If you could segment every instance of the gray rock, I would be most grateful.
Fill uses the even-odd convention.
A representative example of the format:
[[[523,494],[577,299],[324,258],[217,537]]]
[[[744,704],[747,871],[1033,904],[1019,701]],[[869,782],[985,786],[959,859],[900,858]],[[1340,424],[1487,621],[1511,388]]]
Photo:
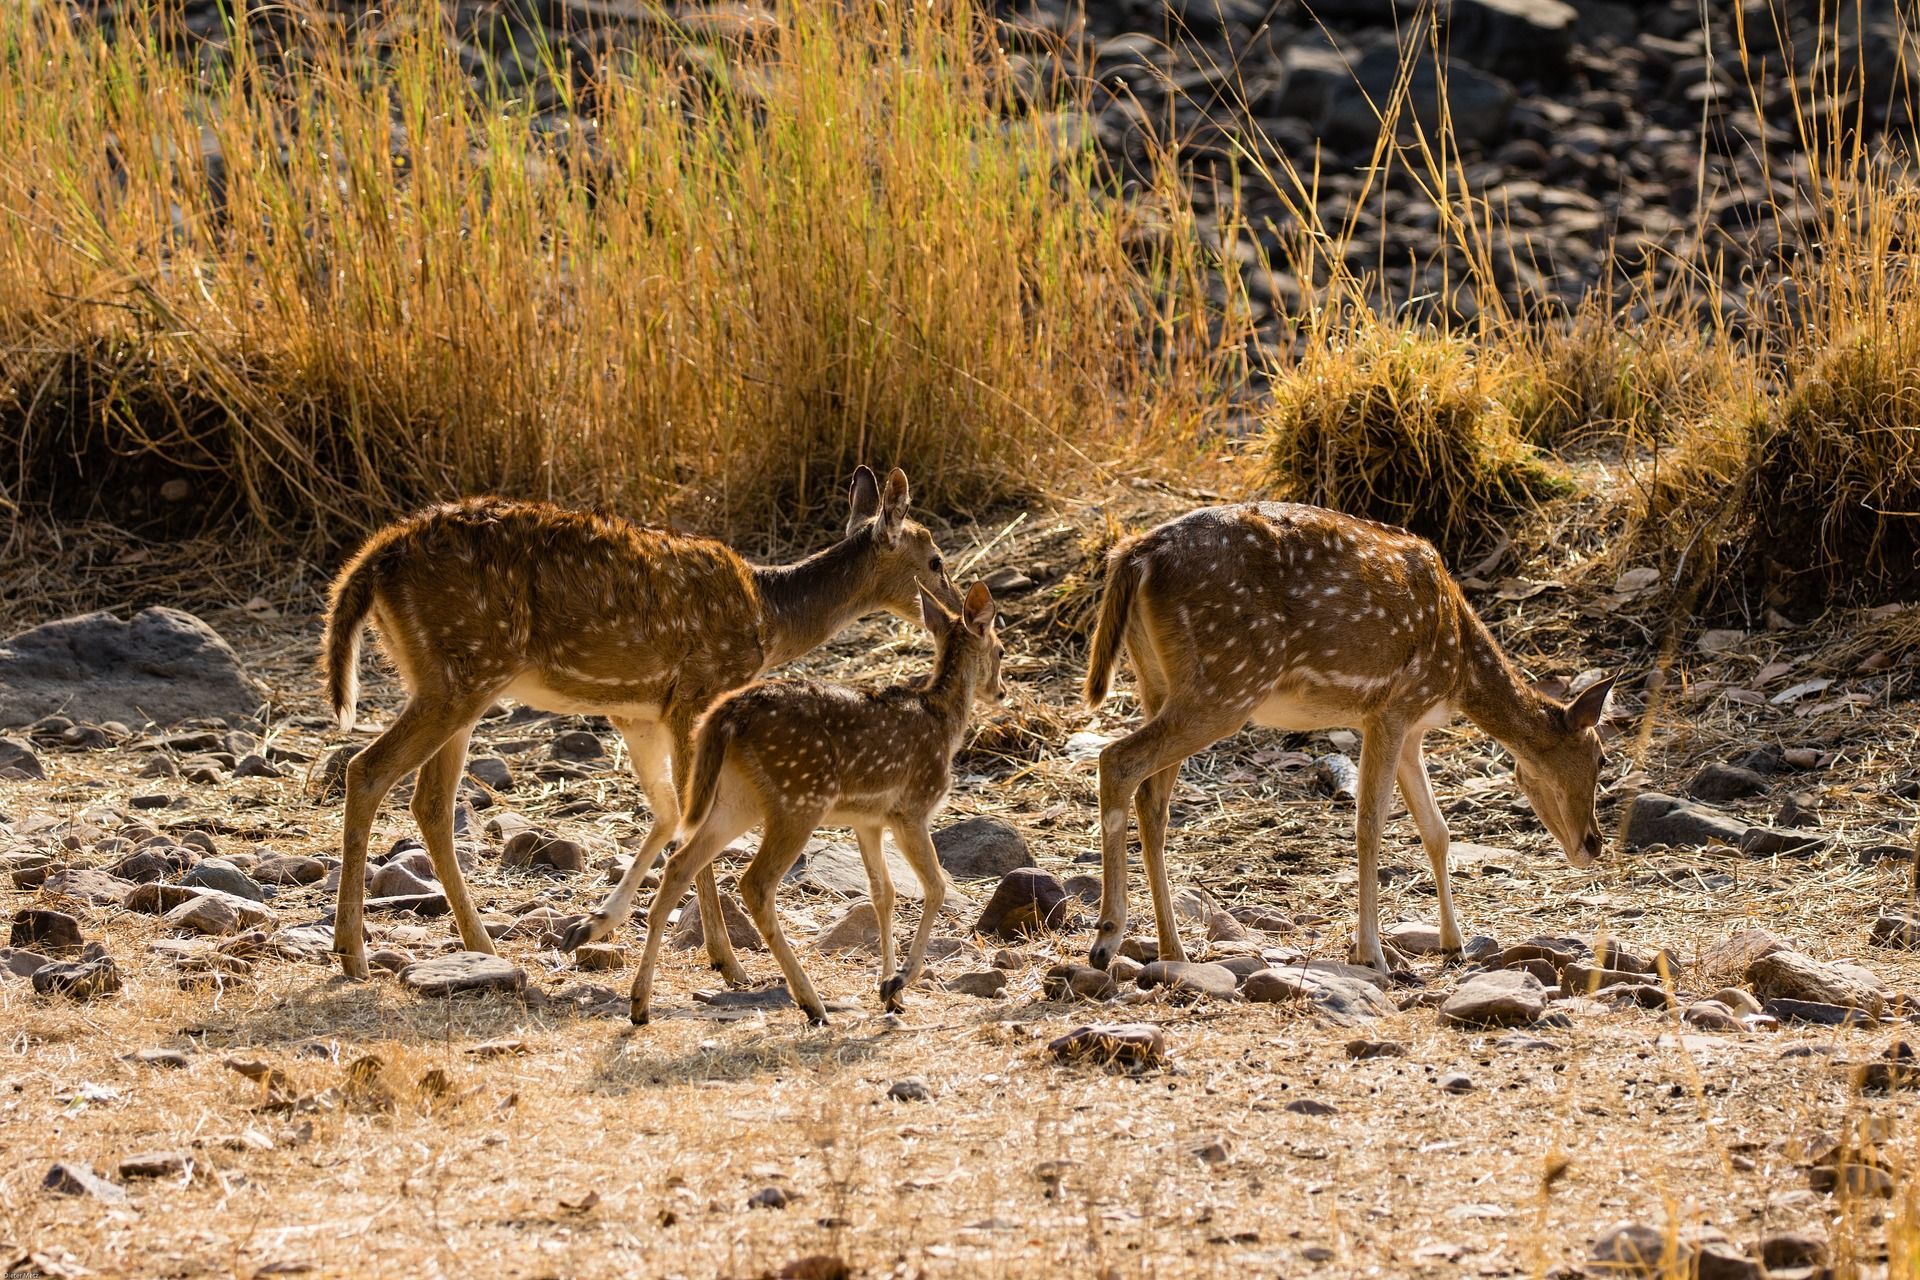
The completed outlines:
[[[1340,1110],[1336,1105],[1318,1099],[1302,1098],[1287,1102],[1282,1109],[1288,1113],[1319,1117],[1335,1114]]]
[[[1854,1007],[1814,1001],[1806,1001],[1787,998],[1776,998],[1765,1001],[1764,1012],[1782,1023],[1822,1026],[1863,1026],[1875,1024],[1876,1019]]]
[[[756,1192],[747,1200],[747,1208],[756,1209],[781,1210],[786,1208],[791,1204],[794,1197],[786,1190],[776,1185],[769,1185]]]
[[[1008,980],[1004,970],[991,968],[985,970],[963,973],[947,979],[945,985],[948,990],[961,994],[984,999],[998,998],[1006,987]]]
[[[1448,1093],[1461,1094],[1472,1092],[1476,1086],[1470,1077],[1464,1073],[1452,1072],[1441,1075],[1436,1082],[1439,1088]]]
[[[1648,791],[1635,797],[1630,808],[1624,839],[1628,847],[1634,848],[1657,844],[1680,847],[1700,847],[1715,843],[1739,845],[1749,829],[1749,824],[1734,817],[1692,802]]]
[[[526,974],[507,960],[482,953],[462,951],[446,956],[415,962],[400,971],[399,980],[402,986],[422,996],[445,997],[468,993],[494,992],[519,993],[526,989]]]
[[[1563,81],[1567,74],[1578,16],[1577,7],[1557,0],[1454,0],[1443,38],[1452,57],[1518,82],[1532,81],[1552,85]]]
[[[1012,871],[1035,866],[1024,839],[1018,830],[1002,819],[975,815],[934,832],[933,840],[940,864],[953,876],[966,879],[1000,877]]]
[[[392,861],[375,869],[367,879],[367,892],[370,897],[383,899],[397,897],[431,895],[443,891],[437,881],[421,879],[408,864],[400,861]]]
[[[59,1162],[51,1166],[42,1182],[43,1189],[57,1195],[89,1197],[110,1203],[120,1203],[127,1200],[127,1193],[122,1187],[96,1174],[89,1165],[75,1162]]]
[[[251,900],[215,890],[195,890],[196,896],[166,912],[162,922],[177,930],[184,930],[215,936],[230,936],[269,922],[272,918],[271,912]]]
[[[1844,1163],[1834,1166],[1819,1166],[1809,1170],[1809,1186],[1816,1192],[1862,1198],[1886,1199],[1893,1195],[1895,1188],[1893,1177],[1887,1171],[1876,1166],[1856,1163]]]
[[[126,895],[124,905],[131,912],[150,915],[162,915],[201,896],[208,891],[173,884],[159,883],[149,883],[133,886]]]
[[[1754,770],[1722,762],[1716,762],[1703,767],[1688,784],[1688,793],[1696,799],[1715,804],[1748,797],[1764,792],[1769,785],[1766,777]]]
[[[1352,966],[1333,967],[1327,961],[1263,969],[1248,976],[1239,989],[1245,999],[1260,1003],[1289,1003],[1301,1000],[1310,1004],[1321,1018],[1341,1026],[1357,1026],[1371,1018],[1394,1012],[1394,1007],[1374,984],[1342,971]]]
[[[976,931],[987,936],[1013,940],[1063,926],[1073,913],[1070,901],[1060,881],[1050,874],[1036,869],[1021,869],[1010,873],[1001,880],[990,897],[975,925]]]
[[[1761,1261],[1769,1270],[1782,1270],[1799,1267],[1817,1267],[1826,1265],[1829,1254],[1827,1243],[1824,1239],[1799,1232],[1782,1232],[1765,1237],[1759,1242],[1758,1249]]]
[[[1236,996],[1239,983],[1234,972],[1219,964],[1172,961],[1157,961],[1144,965],[1135,983],[1143,991],[1163,987],[1176,991],[1198,993],[1217,999],[1230,999]]]
[[[1166,1061],[1165,1040],[1159,1028],[1147,1023],[1091,1025],[1077,1027],[1050,1042],[1046,1051],[1051,1057],[1063,1062],[1088,1062],[1107,1067],[1139,1070],[1161,1065]]]
[[[1394,949],[1407,956],[1424,956],[1444,953],[1439,927],[1421,922],[1399,922],[1386,927],[1382,932],[1383,940]]]
[[[0,780],[46,780],[46,773],[40,760],[27,744],[11,738],[0,737]]]
[[[1408,1047],[1403,1043],[1395,1041],[1383,1041],[1358,1038],[1347,1041],[1344,1054],[1350,1059],[1360,1061],[1389,1057],[1404,1057],[1408,1052]]]
[[[191,867],[179,882],[183,886],[208,889],[257,902],[264,902],[268,895],[267,890],[231,863],[223,859],[208,858]]]
[[[1775,828],[1753,827],[1746,832],[1740,842],[1742,852],[1755,857],[1780,856],[1811,856],[1822,851],[1832,843],[1831,837],[1797,830],[1786,830]]]
[[[159,1069],[176,1070],[188,1068],[190,1062],[188,1055],[183,1051],[167,1048],[145,1048],[126,1055],[128,1060],[140,1065]]]
[[[316,884],[326,878],[327,867],[315,858],[276,854],[265,857],[254,867],[253,877],[259,882],[281,886]]]
[[[1443,105],[1440,79],[1430,58],[1423,58],[1412,68],[1408,78],[1406,104],[1413,119],[1431,137],[1438,133],[1444,112],[1456,137],[1467,145],[1485,145],[1500,140],[1506,133],[1516,99],[1513,86],[1503,79],[1456,60],[1449,64]],[[1316,125],[1335,146],[1358,148],[1370,145],[1380,132],[1378,109],[1390,99],[1402,66],[1398,50],[1383,46],[1366,51],[1355,64],[1345,83],[1335,83]]]
[[[1042,996],[1050,1000],[1063,1000],[1073,998],[1100,1001],[1112,999],[1118,992],[1118,983],[1111,972],[1075,963],[1062,963],[1050,967],[1042,977]]]
[[[1876,917],[1870,928],[1870,941],[1876,945],[1903,950],[1920,949],[1920,914],[1904,911],[1886,910]]]
[[[1692,1250],[1681,1241],[1669,1241],[1666,1232],[1644,1224],[1621,1224],[1597,1238],[1589,1253],[1590,1269],[1596,1269],[1607,1275],[1655,1277],[1665,1274],[1665,1266],[1670,1261],[1684,1265],[1691,1259]]]
[[[515,784],[511,769],[506,760],[497,755],[474,757],[467,762],[466,774],[493,791],[511,791]]]
[[[736,950],[765,950],[765,945],[751,919],[733,894],[723,890],[719,895],[730,941]],[[704,924],[695,896],[690,896],[682,905],[679,918],[668,938],[668,945],[675,950],[692,950],[704,946]]]
[[[881,925],[874,905],[869,901],[863,900],[852,904],[824,929],[814,943],[815,949],[825,952],[863,951],[878,952],[881,936]]]
[[[85,942],[78,920],[67,913],[41,908],[22,908],[13,916],[9,939],[10,947],[28,949],[55,956],[76,954],[84,948]]]
[[[137,886],[107,872],[91,868],[67,868],[47,874],[40,886],[46,895],[70,898],[96,905],[123,905],[128,903]]]
[[[1503,970],[1477,975],[1465,981],[1441,1007],[1442,1016],[1451,1024],[1476,1027],[1521,1025],[1535,1021],[1547,1010],[1548,991],[1531,973]]]
[[[1769,932],[1761,929],[1747,929],[1733,936],[1709,949],[1701,958],[1699,969],[1709,974],[1720,975],[1735,973],[1744,974],[1755,961],[1769,953],[1788,949],[1786,943]]]
[[[802,859],[788,875],[787,880],[817,891],[847,897],[865,897],[872,890],[857,846],[842,842],[810,841],[803,853]],[[883,838],[882,855],[897,897],[906,900],[920,900],[923,895],[917,874],[889,839]]]
[[[556,735],[550,747],[550,754],[555,760],[576,761],[600,759],[606,754],[604,745],[596,735],[582,730],[572,730]]]
[[[51,962],[49,958],[37,952],[8,948],[0,948],[0,974],[18,978],[30,978],[35,971]]]
[[[94,959],[69,963],[48,963],[33,971],[31,980],[36,994],[55,995],[77,1000],[84,1000],[115,994],[122,989],[123,983],[118,967],[110,957],[102,956]]]
[[[268,700],[267,690],[246,673],[229,645],[198,617],[175,609],[154,606],[123,622],[106,611],[64,619],[21,632],[0,643],[0,727],[25,725],[59,710],[84,721],[170,724],[189,719],[252,720]]]
[[[1877,976],[1855,965],[1822,962],[1795,951],[1779,950],[1761,956],[1749,965],[1745,978],[1763,1003],[1784,1000],[1804,1001],[1858,1009],[1876,1019],[1884,1014],[1891,994]]]
[[[194,1164],[193,1158],[187,1153],[178,1151],[151,1151],[128,1155],[119,1161],[117,1171],[122,1179],[153,1178],[171,1177],[190,1173]]]
[[[892,1082],[888,1090],[887,1096],[891,1101],[910,1102],[931,1102],[935,1096],[923,1078],[910,1077]]]
[[[1103,890],[1100,878],[1091,875],[1081,874],[1068,877],[1062,885],[1067,894],[1082,904],[1093,907],[1099,907]]]

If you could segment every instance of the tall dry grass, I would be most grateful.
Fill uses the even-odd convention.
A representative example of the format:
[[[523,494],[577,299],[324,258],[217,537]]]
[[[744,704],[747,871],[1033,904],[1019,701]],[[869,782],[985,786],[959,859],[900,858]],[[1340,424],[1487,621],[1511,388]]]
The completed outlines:
[[[222,518],[237,507],[249,537],[341,539],[412,503],[493,489],[775,534],[807,516],[858,461],[906,464],[926,499],[949,508],[982,505],[1178,452],[1217,407],[1219,386],[1192,241],[1163,237],[1155,254],[1137,253],[1136,223],[1180,199],[1172,181],[1122,201],[1093,146],[1023,102],[972,5],[784,5],[746,38],[691,43],[667,21],[584,84],[563,49],[540,47],[480,86],[434,0],[404,0],[355,20],[295,6],[286,56],[263,56],[247,29],[197,50],[164,3],[137,4],[111,38],[63,5],[4,0],[0,39],[0,435],[17,467],[0,488],[11,507],[99,503],[102,485],[187,478],[194,505]]]

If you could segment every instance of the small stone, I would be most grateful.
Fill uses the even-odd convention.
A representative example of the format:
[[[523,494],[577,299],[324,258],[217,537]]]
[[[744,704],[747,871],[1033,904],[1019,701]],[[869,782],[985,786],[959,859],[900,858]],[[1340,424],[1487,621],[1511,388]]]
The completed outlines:
[[[1704,1000],[1689,1005],[1682,1015],[1685,1022],[1706,1031],[1717,1032],[1739,1032],[1745,1025],[1728,1007],[1716,1001]]]
[[[892,1082],[886,1094],[890,1100],[901,1102],[931,1102],[934,1096],[932,1091],[924,1080],[918,1077],[910,1077]]]
[[[580,945],[573,953],[575,966],[583,971],[605,971],[621,969],[626,965],[628,957],[625,949],[620,946],[603,942]]]
[[[137,1064],[158,1069],[174,1070],[188,1068],[190,1060],[185,1052],[175,1049],[154,1047],[137,1050],[127,1056],[128,1060]]]
[[[266,923],[272,918],[270,912],[251,900],[213,890],[202,890],[189,900],[166,912],[162,921],[171,928],[215,936],[229,936]],[[161,886],[143,886],[143,888],[156,888]]]
[[[226,781],[229,775],[228,768],[217,759],[210,756],[193,756],[181,761],[179,775],[185,781],[199,785],[217,785]]]
[[[208,889],[257,902],[264,902],[268,895],[266,890],[232,863],[221,858],[207,858],[190,868],[179,882],[184,886]]]
[[[285,776],[283,771],[259,753],[251,753],[240,758],[235,765],[234,774],[235,778],[249,778],[278,779]]]
[[[1101,901],[1103,889],[1100,879],[1091,875],[1082,874],[1068,877],[1062,885],[1068,895],[1087,906],[1098,907]]]
[[[719,895],[729,939],[735,950],[765,950],[765,945],[751,919],[733,894],[723,891]],[[704,921],[695,899],[690,896],[680,909],[680,916],[667,940],[674,950],[693,950],[704,946]]]
[[[189,1173],[193,1166],[193,1159],[185,1153],[176,1151],[156,1151],[129,1155],[118,1162],[117,1171],[122,1179],[169,1177]]]
[[[1751,769],[1729,763],[1712,763],[1700,770],[1688,784],[1688,793],[1696,799],[1712,803],[1722,803],[1755,795],[1765,791],[1769,785],[1765,776]]]
[[[1875,1166],[1856,1163],[1845,1163],[1833,1166],[1819,1166],[1809,1170],[1809,1185],[1815,1192],[1861,1198],[1891,1198],[1895,1188],[1894,1180],[1888,1172]]]
[[[1115,959],[1107,970],[1117,984],[1124,986],[1136,985],[1139,973],[1145,967],[1139,962],[1122,956]]]
[[[486,787],[494,791],[511,791],[514,786],[514,779],[508,763],[498,755],[476,757],[467,761],[466,774]]]
[[[991,967],[985,970],[963,973],[947,979],[945,983],[946,989],[960,994],[983,999],[999,998],[1009,982],[1006,971]]]
[[[1790,828],[1815,828],[1820,825],[1815,797],[1802,793],[1792,793],[1785,798],[1776,814],[1774,821],[1777,827]]]
[[[118,993],[123,985],[119,970],[111,957],[103,956],[90,960],[68,963],[48,963],[33,971],[31,979],[35,992],[44,995],[57,995],[77,1000],[84,1000]]]
[[[596,735],[582,730],[572,730],[556,735],[549,750],[553,759],[567,761],[579,761],[600,759],[606,754],[604,745]]]
[[[1511,1026],[1533,1022],[1545,1013],[1548,996],[1546,988],[1530,973],[1502,970],[1475,976],[1464,982],[1442,1006],[1442,1015],[1450,1023],[1463,1026]]]
[[[31,748],[17,739],[0,737],[0,780],[45,780],[47,776],[43,765]]]
[[[1229,913],[1242,924],[1254,931],[1272,934],[1288,934],[1296,931],[1298,927],[1292,917],[1272,907],[1256,905],[1229,908]]]
[[[1139,989],[1146,990],[1162,987],[1175,991],[1203,994],[1215,999],[1233,999],[1237,994],[1239,983],[1234,973],[1220,964],[1171,961],[1155,961],[1144,966],[1136,980]]]
[[[53,1164],[42,1181],[42,1188],[55,1194],[69,1196],[86,1196],[112,1203],[124,1202],[128,1195],[122,1187],[97,1175],[89,1165],[72,1162],[61,1162]]]
[[[1472,1092],[1476,1086],[1470,1077],[1463,1073],[1452,1072],[1441,1075],[1437,1081],[1438,1087],[1447,1093],[1460,1094]]]
[[[1259,1003],[1307,1002],[1317,1015],[1338,1025],[1355,1026],[1367,1019],[1394,1011],[1394,1007],[1373,982],[1374,972],[1332,961],[1310,961],[1266,968],[1250,975],[1241,983],[1240,992],[1245,999]]]
[[[1764,1011],[1782,1023],[1793,1023],[1820,1026],[1864,1025],[1874,1022],[1874,1018],[1853,1007],[1813,1001],[1778,998],[1765,1001]]]
[[[953,877],[964,879],[1002,877],[1013,871],[1035,865],[1024,839],[1018,830],[1003,820],[987,816],[973,816],[955,823],[934,834],[933,839],[939,862]]]
[[[18,978],[28,978],[40,968],[52,962],[49,958],[36,952],[8,948],[0,948],[0,974]]]
[[[420,995],[442,997],[471,992],[497,991],[517,994],[526,988],[526,976],[522,970],[501,958],[477,952],[459,952],[448,956],[415,962],[400,972],[399,979],[402,985]]]
[[[1210,1138],[1191,1148],[1193,1155],[1203,1163],[1214,1166],[1224,1165],[1230,1158],[1230,1151],[1224,1139],[1218,1138]]]
[[[1066,923],[1072,911],[1067,894],[1057,878],[1043,871],[1028,868],[1014,871],[1006,875],[995,888],[975,925],[976,932],[992,937],[1014,940],[1059,927]]]
[[[1116,981],[1108,971],[1072,963],[1063,963],[1051,967],[1042,977],[1042,992],[1044,999],[1061,1000],[1073,997],[1097,1001],[1112,999],[1117,993],[1118,987]]]
[[[1691,1275],[1694,1280],[1767,1280],[1766,1272],[1759,1263],[1747,1257],[1731,1244],[1721,1240],[1704,1240],[1697,1244]]]
[[[327,867],[317,859],[292,855],[269,855],[254,866],[253,875],[255,880],[265,884],[303,886],[317,883],[326,878]]]
[[[1736,987],[1723,987],[1706,998],[1724,1006],[1736,1014],[1742,1015],[1760,1014],[1763,1009],[1761,1002],[1753,995],[1742,988]]]
[[[1647,973],[1640,969],[1623,969],[1600,967],[1580,962],[1571,962],[1562,970],[1560,978],[1561,989],[1568,994],[1590,994],[1606,987],[1620,984],[1647,985]]]
[[[1119,956],[1142,965],[1155,962],[1159,957],[1158,940],[1130,937],[1123,940],[1119,949]]]
[[[881,939],[881,928],[876,909],[870,901],[862,900],[851,905],[834,921],[825,928],[814,943],[815,949],[824,952],[865,951],[878,952]]]
[[[1401,1042],[1373,1040],[1357,1038],[1348,1041],[1345,1046],[1346,1057],[1357,1061],[1391,1057],[1402,1057],[1408,1053],[1408,1047]]]
[[[436,881],[421,878],[403,861],[393,860],[375,869],[367,879],[367,896],[379,899],[436,894],[444,891]]]
[[[1491,964],[1504,950],[1495,938],[1483,935],[1477,935],[1466,940],[1462,947],[1461,958],[1468,963]]]
[[[747,1207],[754,1209],[780,1210],[789,1207],[793,1197],[784,1189],[775,1185],[769,1185],[756,1192],[747,1202]]]
[[[1246,941],[1251,937],[1251,933],[1247,927],[1226,911],[1214,911],[1207,921],[1207,939],[1213,942],[1237,942]]]
[[[377,948],[368,952],[367,961],[370,968],[384,972],[397,974],[414,962],[415,958],[411,953],[403,949],[385,948]]]
[[[1537,940],[1515,944],[1504,949],[1499,955],[1495,967],[1504,968],[1530,968],[1530,962],[1538,961],[1546,964],[1556,976],[1553,980],[1557,982],[1557,973],[1574,960],[1574,952]]]
[[[1691,1249],[1676,1241],[1670,1245],[1667,1233],[1643,1224],[1623,1224],[1602,1235],[1590,1249],[1589,1261],[1604,1274],[1612,1275],[1654,1277],[1665,1274],[1667,1262],[1685,1263],[1690,1260]]]
[[[1404,955],[1419,956],[1442,954],[1445,949],[1442,944],[1440,931],[1437,926],[1418,922],[1400,922],[1388,926],[1383,932],[1384,942]]]
[[[559,837],[549,831],[535,829],[521,832],[508,840],[502,851],[502,865],[509,868],[546,869],[561,872],[578,872],[584,870],[587,860],[586,849],[577,842]]]
[[[1821,962],[1797,952],[1781,950],[1762,955],[1748,966],[1746,980],[1762,1001],[1795,1000],[1857,1008],[1874,1018],[1884,1015],[1889,992],[1876,976],[1854,965]]]
[[[1290,1113],[1317,1117],[1335,1114],[1340,1110],[1335,1104],[1312,1098],[1303,1098],[1288,1102],[1282,1109]]]
[[[1158,1028],[1147,1023],[1090,1025],[1078,1027],[1048,1043],[1047,1053],[1052,1057],[1063,1062],[1090,1062],[1104,1066],[1136,1070],[1162,1065],[1166,1059],[1165,1039]]]
[[[1782,1232],[1762,1238],[1757,1248],[1762,1264],[1770,1270],[1824,1266],[1828,1258],[1828,1247],[1826,1241],[1818,1237],[1796,1232]]]
[[[9,940],[9,946],[37,951],[50,955],[76,954],[84,948],[85,942],[77,919],[67,913],[41,908],[22,908],[13,917]]]
[[[1900,950],[1920,949],[1920,915],[1896,910],[1886,910],[1876,917],[1870,929],[1870,941],[1877,945]]]

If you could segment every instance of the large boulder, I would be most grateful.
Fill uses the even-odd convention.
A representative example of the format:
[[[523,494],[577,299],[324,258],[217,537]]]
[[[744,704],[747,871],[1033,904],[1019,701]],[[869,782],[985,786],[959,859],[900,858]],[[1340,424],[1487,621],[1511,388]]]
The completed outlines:
[[[997,878],[1015,870],[1035,865],[1024,839],[1017,829],[1003,820],[988,816],[975,816],[961,820],[935,833],[933,839],[939,862],[948,873],[959,878]]]
[[[1452,55],[1479,68],[1517,82],[1558,83],[1566,78],[1578,13],[1575,7],[1560,0],[1451,0],[1445,40]]]
[[[189,719],[253,720],[269,698],[266,688],[247,674],[228,643],[199,618],[179,610],[153,606],[124,621],[105,611],[50,622],[0,641],[0,727],[19,727],[57,712],[91,723],[114,721],[166,725]]]
[[[1408,74],[1406,112],[1430,138],[1437,135],[1444,118],[1462,144],[1489,145],[1505,138],[1517,95],[1509,82],[1456,60],[1448,66],[1443,82],[1430,57],[1415,64]],[[1346,82],[1335,82],[1317,121],[1318,130],[1336,146],[1363,148],[1371,144],[1380,131],[1379,112],[1387,107],[1402,71],[1400,51],[1380,46],[1360,56]]]

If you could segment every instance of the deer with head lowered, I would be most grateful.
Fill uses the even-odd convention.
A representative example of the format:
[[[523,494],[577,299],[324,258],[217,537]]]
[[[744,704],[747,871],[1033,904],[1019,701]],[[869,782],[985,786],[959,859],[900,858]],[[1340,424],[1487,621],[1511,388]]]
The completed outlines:
[[[1378,927],[1377,861],[1393,785],[1397,780],[1431,863],[1437,888],[1442,948],[1454,954],[1462,947],[1447,876],[1448,829],[1430,789],[1421,747],[1424,734],[1462,714],[1513,753],[1518,784],[1573,866],[1589,866],[1603,849],[1593,810],[1603,750],[1597,730],[1613,680],[1603,680],[1565,705],[1538,695],[1521,680],[1426,540],[1396,528],[1308,505],[1253,503],[1197,510],[1119,544],[1112,552],[1084,690],[1091,707],[1104,701],[1121,647],[1131,659],[1146,723],[1103,748],[1098,761],[1104,892],[1090,963],[1106,968],[1123,940],[1126,923],[1127,805],[1135,804],[1162,959],[1185,959],[1173,916],[1163,857],[1170,802],[1181,762],[1250,722],[1293,731],[1352,728],[1363,734],[1358,787],[1359,918],[1356,957],[1384,972],[1388,967]]]
[[[790,996],[816,1026],[825,1022],[825,1008],[779,926],[773,895],[814,830],[824,823],[845,823],[855,831],[880,927],[882,1004],[891,1011],[920,972],[935,918],[944,900],[945,882],[929,829],[951,786],[951,762],[964,737],[972,704],[1002,701],[1001,655],[991,595],[984,583],[973,584],[957,619],[929,595],[921,598],[924,623],[936,642],[936,658],[931,679],[871,692],[814,682],[768,681],[731,694],[713,708],[702,723],[684,798],[683,843],[669,858],[649,912],[646,948],[631,989],[630,1021],[647,1023],[652,976],[670,912],[695,874],[752,825],[762,825],[762,841],[739,882],[742,898],[787,979]],[[900,972],[894,972],[893,891],[882,849],[883,830],[891,830],[923,888],[923,913]]]
[[[356,554],[334,581],[322,655],[331,706],[349,728],[355,712],[359,634],[370,619],[410,693],[398,717],[347,765],[345,833],[333,945],[346,974],[367,976],[362,920],[369,831],[382,799],[401,778],[418,769],[411,807],[466,949],[492,953],[492,943],[461,877],[452,841],[454,800],[472,727],[486,708],[502,696],[545,711],[606,715],[623,735],[654,821],[628,872],[603,906],[566,935],[567,949],[604,937],[629,916],[644,875],[679,823],[675,784],[691,763],[694,725],[711,703],[774,666],[805,654],[866,613],[882,610],[918,622],[922,590],[955,608],[961,604],[930,533],[908,517],[908,477],[896,468],[883,488],[864,465],[853,476],[845,536],[833,546],[792,565],[752,566],[722,543],[537,503],[483,497],[437,507],[381,530]],[[731,984],[747,981],[727,936],[711,867],[699,877],[699,900],[709,958]]]

